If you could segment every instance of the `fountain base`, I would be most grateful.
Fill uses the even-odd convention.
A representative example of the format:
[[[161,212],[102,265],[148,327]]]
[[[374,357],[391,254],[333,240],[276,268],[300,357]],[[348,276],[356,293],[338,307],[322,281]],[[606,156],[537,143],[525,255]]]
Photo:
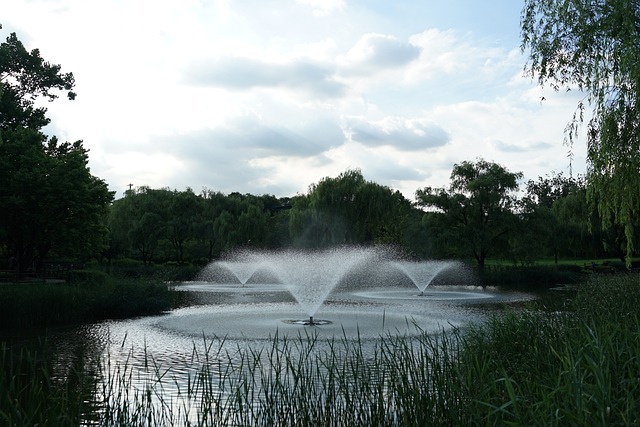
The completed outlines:
[[[319,326],[332,324],[332,322],[328,320],[320,319],[315,319],[311,316],[309,319],[305,320],[284,320],[283,322],[288,324],[304,326]]]
[[[199,339],[205,336],[218,338],[222,337],[226,340],[256,340],[265,339],[276,334],[280,337],[298,337],[307,333],[312,333],[323,339],[331,340],[335,338],[376,339],[383,335],[390,333],[394,335],[416,335],[426,331],[441,332],[443,328],[453,327],[460,323],[449,315],[444,319],[436,313],[427,316],[422,305],[418,305],[420,314],[408,309],[400,314],[375,303],[359,305],[350,304],[345,306],[336,303],[324,308],[320,318],[314,317],[312,323],[308,315],[301,313],[297,303],[260,303],[255,304],[202,305],[177,309],[166,315],[148,319],[158,330],[165,330]]]

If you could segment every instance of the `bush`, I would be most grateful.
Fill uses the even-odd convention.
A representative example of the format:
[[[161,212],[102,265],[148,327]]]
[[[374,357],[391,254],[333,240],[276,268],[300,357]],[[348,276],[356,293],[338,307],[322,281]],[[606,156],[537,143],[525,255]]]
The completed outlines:
[[[0,328],[8,331],[18,328],[58,325],[112,318],[120,318],[160,313],[179,303],[178,292],[172,290],[165,282],[145,279],[125,279],[107,275],[101,272],[89,271],[79,271],[73,283],[13,283],[0,286]]]
[[[68,273],[68,283],[79,285],[100,286],[104,286],[108,282],[109,278],[108,274],[104,272],[95,270],[73,270]]]
[[[563,284],[572,284],[577,283],[584,279],[582,269],[568,266],[541,266],[519,267],[495,266],[488,266],[479,274],[483,286],[494,286],[519,289],[543,289]]]

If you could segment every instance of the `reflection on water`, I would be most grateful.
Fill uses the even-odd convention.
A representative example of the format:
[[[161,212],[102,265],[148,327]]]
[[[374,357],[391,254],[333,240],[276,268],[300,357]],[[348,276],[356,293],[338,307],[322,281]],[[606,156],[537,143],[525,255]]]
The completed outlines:
[[[504,293],[476,288],[429,288],[424,296],[418,296],[415,290],[370,289],[366,291],[334,293],[318,310],[316,316],[331,321],[325,326],[306,326],[294,325],[287,321],[304,318],[290,294],[278,285],[216,285],[192,282],[179,287],[198,298],[199,304],[157,316],[101,322],[47,332],[52,371],[56,381],[71,382],[77,372],[85,373],[94,380],[94,387],[83,398],[96,413],[109,414],[105,401],[128,402],[133,408],[155,404],[169,412],[157,414],[158,420],[177,417],[197,421],[202,411],[202,400],[191,399],[196,395],[219,401],[237,387],[237,373],[259,371],[273,373],[274,354],[283,350],[274,348],[273,339],[294,345],[285,349],[290,352],[302,347],[295,344],[298,340],[310,338],[313,342],[313,352],[326,354],[336,350],[335,341],[356,339],[362,351],[375,353],[378,338],[390,335],[417,336],[422,332],[437,333],[472,322],[481,321],[492,306],[532,299],[532,295],[524,293]],[[92,423],[92,416],[86,415],[87,423]],[[203,382],[203,371],[210,376]]]

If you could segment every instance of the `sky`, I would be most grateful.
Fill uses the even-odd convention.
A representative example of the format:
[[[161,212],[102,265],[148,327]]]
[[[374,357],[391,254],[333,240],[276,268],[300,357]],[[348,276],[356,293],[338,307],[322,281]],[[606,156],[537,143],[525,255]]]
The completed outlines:
[[[413,202],[416,190],[426,187],[448,187],[454,164],[483,159],[524,174],[523,182],[554,173],[577,176],[586,172],[586,146],[581,138],[571,147],[565,144],[564,130],[583,95],[544,88],[523,72],[528,57],[520,50],[520,12],[523,3],[517,0],[392,0],[13,0],[3,10],[0,35],[3,41],[13,31],[29,50],[38,48],[44,59],[75,75],[77,100],[60,99],[46,105],[51,122],[45,131],[64,141],[82,140],[89,153],[90,173],[104,180],[119,199],[130,185],[179,190],[234,192],[285,197],[308,193],[310,185],[348,170],[359,169],[366,180],[397,190]]]

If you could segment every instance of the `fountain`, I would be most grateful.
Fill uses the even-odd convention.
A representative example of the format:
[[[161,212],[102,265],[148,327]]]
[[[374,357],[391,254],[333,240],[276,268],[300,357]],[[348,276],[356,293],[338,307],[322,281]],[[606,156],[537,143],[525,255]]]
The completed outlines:
[[[268,257],[272,268],[310,318],[302,321],[295,320],[289,323],[316,326],[326,324],[330,321],[314,319],[315,313],[327,298],[342,276],[351,268],[358,263],[371,259],[376,253],[371,249],[356,249],[336,248],[314,252],[286,251],[277,253]]]
[[[228,276],[227,272],[231,272],[234,277],[238,279],[244,288],[248,281],[253,275],[263,264],[263,260],[255,253],[244,250],[230,252],[227,257],[223,260],[213,262],[206,266],[198,275],[199,280],[207,281],[224,279]]]
[[[435,277],[443,270],[452,266],[454,262],[448,261],[433,261],[419,261],[415,262],[409,261],[393,261],[392,265],[399,269],[409,277],[420,292],[418,295],[423,297],[426,289]]]
[[[241,260],[235,261],[221,261],[217,262],[217,265],[230,270],[238,279],[241,283],[244,288],[247,282],[252,276],[259,267],[263,264],[259,261],[247,260]]]
[[[387,334],[400,334],[413,335],[422,331],[439,331],[466,322],[468,313],[452,309],[452,302],[456,301],[458,306],[472,304],[476,301],[498,298],[495,292],[479,291],[473,285],[465,286],[464,282],[425,295],[425,290],[436,275],[454,265],[462,280],[466,270],[453,261],[406,262],[398,258],[397,253],[386,248],[352,248],[342,247],[323,250],[246,251],[232,254],[225,260],[211,263],[202,278],[209,277],[215,281],[190,282],[179,286],[186,291],[197,291],[200,304],[175,310],[153,323],[158,328],[191,337],[212,336],[243,340],[260,340],[276,334],[281,336],[311,333],[329,339],[338,336],[346,336],[371,339]],[[269,282],[248,288],[228,285],[234,274],[244,285],[252,276],[260,281],[255,272],[258,267],[269,274]],[[404,273],[419,289],[424,298],[416,298],[415,292],[408,294],[408,289],[395,284],[391,270]],[[322,318],[317,317],[322,310]]]

